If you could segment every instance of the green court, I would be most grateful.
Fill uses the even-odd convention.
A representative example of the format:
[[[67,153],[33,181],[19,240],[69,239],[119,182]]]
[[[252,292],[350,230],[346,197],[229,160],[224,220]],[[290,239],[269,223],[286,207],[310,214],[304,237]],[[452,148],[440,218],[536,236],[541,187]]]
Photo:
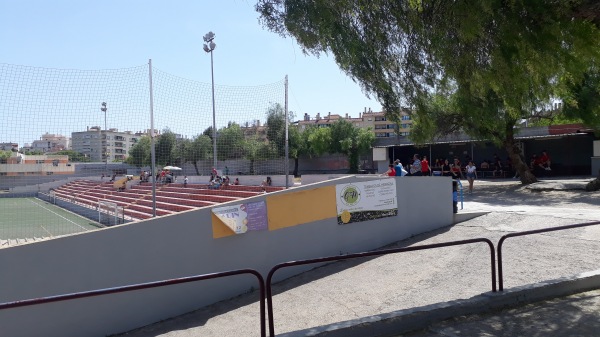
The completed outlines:
[[[36,198],[0,198],[0,240],[38,238],[46,238],[88,231],[97,229],[101,227],[98,223],[83,217],[44,201]]]

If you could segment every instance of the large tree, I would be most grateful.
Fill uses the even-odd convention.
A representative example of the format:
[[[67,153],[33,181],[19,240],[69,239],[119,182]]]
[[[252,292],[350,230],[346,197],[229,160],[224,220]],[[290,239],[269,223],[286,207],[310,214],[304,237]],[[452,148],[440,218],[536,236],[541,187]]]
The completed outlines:
[[[174,150],[177,142],[175,134],[167,128],[168,129],[163,130],[162,134],[156,138],[155,147],[156,164],[161,166],[170,165],[174,163]]]
[[[217,155],[219,160],[234,159],[239,159],[245,157],[245,138],[244,133],[239,124],[230,121],[227,126],[218,130],[216,144],[217,142]]]
[[[129,155],[126,160],[127,163],[133,165],[137,167],[150,166],[151,164],[151,140],[149,136],[142,136],[139,140],[129,151]]]
[[[325,128],[319,127],[312,127],[303,131],[307,144],[303,151],[317,155],[321,155],[325,153],[339,153],[347,156],[350,168],[349,173],[358,173],[360,155],[366,153],[373,145],[375,138],[374,133],[369,129],[365,129],[356,127],[344,119],[339,119],[329,127]]]
[[[551,100],[564,97],[570,107],[581,105],[575,90],[585,85],[585,76],[600,63],[600,33],[598,29],[600,8],[597,1],[587,0],[556,1],[550,0],[528,1],[507,1],[501,0],[467,1],[412,0],[400,1],[364,0],[317,1],[307,0],[258,0],[257,8],[266,27],[282,35],[294,37],[308,54],[331,53],[342,70],[359,83],[366,93],[375,95],[389,115],[396,115],[402,106],[412,107],[416,126],[414,137],[417,141],[430,140],[441,133],[461,131],[481,139],[489,139],[507,150],[524,183],[537,181],[522,160],[514,140],[516,122],[535,113],[543,112]],[[592,115],[591,125],[600,118]]]
[[[266,135],[270,145],[276,150],[278,155],[282,157],[285,156],[285,150],[286,140],[285,129],[286,125],[285,114],[284,108],[278,103],[274,104],[268,109],[266,119]]]
[[[195,169],[197,175],[201,175],[200,174],[197,163],[199,160],[203,160],[212,159],[213,155],[213,147],[211,138],[205,134],[201,134],[193,138],[193,139],[184,150],[184,161],[192,163]]]

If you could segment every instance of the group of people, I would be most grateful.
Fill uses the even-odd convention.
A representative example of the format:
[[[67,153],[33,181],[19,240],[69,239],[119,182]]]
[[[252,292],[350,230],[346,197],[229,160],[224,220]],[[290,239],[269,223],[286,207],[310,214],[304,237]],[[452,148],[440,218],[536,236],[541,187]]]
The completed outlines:
[[[543,150],[540,156],[539,157],[535,154],[533,154],[530,160],[530,169],[533,171],[537,171],[542,170],[547,171],[551,171],[551,160],[546,150]]]
[[[426,156],[421,157],[419,154],[414,154],[409,164],[405,168],[399,159],[395,160],[393,164],[389,164],[389,169],[383,174],[389,176],[428,176],[432,175],[432,169]],[[454,158],[452,163],[447,159],[436,159],[435,167],[438,168],[442,176],[449,176],[455,179],[464,178],[463,171],[459,158]],[[469,160],[467,165],[463,169],[469,183],[468,193],[472,193],[474,181],[477,176],[476,166],[474,164],[472,160]]]
[[[146,171],[142,171],[140,174],[140,182],[149,182],[150,172]]]
[[[409,164],[404,167],[398,158],[393,164],[389,164],[388,170],[382,175],[391,176],[426,176],[433,175],[434,171],[439,172],[439,175],[452,177],[454,179],[467,179],[469,183],[468,193],[472,193],[474,181],[477,177],[477,167],[474,162],[470,157],[466,158],[467,165],[463,167],[459,158],[455,157],[451,162],[448,158],[436,159],[433,165],[430,165],[426,155],[421,159],[420,154],[415,154],[411,159]],[[513,168],[509,157],[505,164],[496,153],[492,161],[486,160],[482,162],[480,168],[485,171],[492,170],[494,176],[502,174],[504,172],[511,172]],[[535,172],[540,172],[551,171],[551,160],[546,150],[542,150],[541,155],[533,154],[530,160],[530,169]],[[516,172],[514,179],[519,175]]]
[[[223,186],[228,186],[232,184],[235,185],[239,185],[240,183],[239,178],[237,178],[231,183],[229,175],[228,177],[229,170],[226,165],[224,172],[225,174],[221,177],[215,167],[212,168],[208,187],[211,189],[219,189]]]
[[[393,176],[424,176],[431,175],[431,170],[426,155],[421,159],[420,154],[415,154],[408,165],[403,166],[399,159],[395,160],[393,164],[389,164],[389,169],[382,175]]]

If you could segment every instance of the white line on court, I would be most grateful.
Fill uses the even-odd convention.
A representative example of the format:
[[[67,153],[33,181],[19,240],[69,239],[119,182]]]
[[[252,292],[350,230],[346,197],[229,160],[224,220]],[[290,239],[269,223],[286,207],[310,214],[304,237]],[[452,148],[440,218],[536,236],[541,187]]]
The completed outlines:
[[[54,237],[52,233],[51,233],[42,225],[39,226],[45,231],[52,237]]]
[[[55,212],[32,200],[33,199],[28,199],[29,201],[42,208],[60,217],[76,226],[80,227],[81,228],[86,231],[88,230],[88,229],[74,222]]]

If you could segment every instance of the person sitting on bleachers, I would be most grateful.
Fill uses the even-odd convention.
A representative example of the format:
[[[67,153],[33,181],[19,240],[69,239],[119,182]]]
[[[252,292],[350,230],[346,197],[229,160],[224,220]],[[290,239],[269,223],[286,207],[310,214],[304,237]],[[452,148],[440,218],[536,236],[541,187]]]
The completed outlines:
[[[208,187],[210,188],[208,189],[220,189],[222,182],[221,177],[217,176],[216,178],[211,181]]]

